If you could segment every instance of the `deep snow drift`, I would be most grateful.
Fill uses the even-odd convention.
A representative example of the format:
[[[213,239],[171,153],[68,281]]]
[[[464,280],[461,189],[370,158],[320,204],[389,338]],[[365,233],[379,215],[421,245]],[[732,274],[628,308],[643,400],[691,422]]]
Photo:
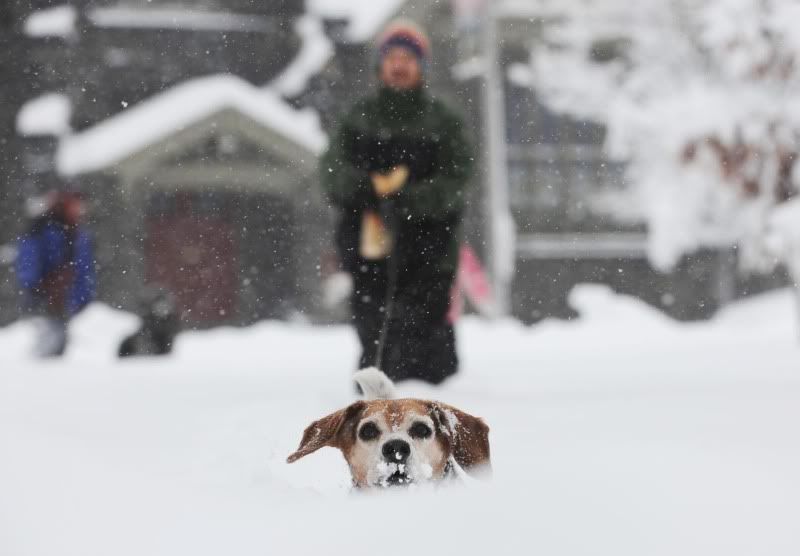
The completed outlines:
[[[618,296],[599,286],[580,286],[572,297],[583,318],[571,323],[549,321],[530,330],[510,320],[492,323],[467,318],[458,328],[463,373],[438,390],[416,383],[400,384],[401,394],[441,399],[485,418],[490,425],[495,479],[485,484],[363,495],[350,493],[346,466],[338,452],[327,448],[290,466],[284,459],[298,444],[302,429],[311,421],[353,400],[348,376],[356,356],[355,336],[347,327],[314,328],[301,324],[265,323],[246,329],[223,329],[181,335],[174,356],[165,359],[118,362],[112,357],[120,338],[137,326],[135,318],[94,304],[74,323],[72,348],[63,362],[43,363],[30,360],[31,323],[21,322],[0,330],[0,552],[3,556],[357,554],[717,555],[795,555],[800,553],[800,357],[794,301],[788,290],[734,305],[707,324],[676,324],[635,300]]]

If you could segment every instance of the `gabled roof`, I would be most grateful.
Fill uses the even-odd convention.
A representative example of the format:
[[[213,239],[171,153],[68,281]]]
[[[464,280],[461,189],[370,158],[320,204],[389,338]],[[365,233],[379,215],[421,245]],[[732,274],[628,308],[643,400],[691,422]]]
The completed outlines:
[[[57,155],[57,167],[60,173],[70,175],[93,172],[107,168],[146,148],[150,145],[220,112],[232,109],[248,117],[313,154],[320,154],[327,144],[327,137],[319,126],[317,114],[309,109],[298,111],[279,98],[274,92],[258,88],[233,75],[217,75],[187,81],[119,113],[82,132],[62,138]]]

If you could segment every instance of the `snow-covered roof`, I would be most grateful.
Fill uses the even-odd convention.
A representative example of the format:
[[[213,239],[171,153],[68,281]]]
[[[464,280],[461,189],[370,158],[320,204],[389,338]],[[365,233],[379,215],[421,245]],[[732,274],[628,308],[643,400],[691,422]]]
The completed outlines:
[[[210,30],[223,31],[261,31],[270,28],[270,19],[263,16],[252,14],[245,15],[226,12],[219,12],[179,9],[148,8],[142,9],[123,7],[108,7],[89,10],[87,16],[90,22],[99,27],[171,29]]]
[[[286,97],[291,97],[300,94],[306,87],[309,79],[321,71],[334,54],[334,48],[324,32],[321,20],[310,15],[305,15],[296,22],[295,28],[302,41],[300,50],[292,62],[267,87]]]
[[[404,4],[406,0],[306,0],[306,8],[309,13],[327,19],[345,19],[349,21],[347,32],[347,39],[353,42],[366,42],[372,39],[378,32],[398,11]]]
[[[498,0],[495,6],[495,14],[506,17],[513,16],[517,16],[522,17],[539,15],[546,6],[542,6],[542,2],[533,2],[530,0]]]
[[[17,132],[23,136],[36,136],[53,135],[58,136],[68,133],[70,129],[71,105],[70,101],[66,95],[59,93],[48,93],[33,99],[24,104],[17,114],[16,123]]]
[[[295,28],[302,41],[301,49],[294,60],[266,87],[286,97],[292,97],[301,93],[307,86],[309,79],[320,72],[335,54],[335,48],[326,34],[322,24],[323,19],[343,19],[348,21],[345,38],[351,42],[357,43],[370,41],[390,18],[398,12],[406,0],[307,0],[306,14],[297,20]]]
[[[67,37],[75,33],[75,25],[77,17],[77,12],[73,6],[65,5],[36,11],[29,15],[23,25],[23,30],[26,35],[31,37],[40,38],[55,36],[63,37]]]
[[[317,113],[309,109],[298,111],[290,106],[271,91],[260,89],[233,75],[218,75],[187,81],[116,115],[83,132],[62,139],[57,156],[58,169],[62,174],[71,175],[102,170],[145,148],[149,145],[216,113],[226,109],[236,110],[314,153],[320,153],[327,145],[327,138],[319,125]]]

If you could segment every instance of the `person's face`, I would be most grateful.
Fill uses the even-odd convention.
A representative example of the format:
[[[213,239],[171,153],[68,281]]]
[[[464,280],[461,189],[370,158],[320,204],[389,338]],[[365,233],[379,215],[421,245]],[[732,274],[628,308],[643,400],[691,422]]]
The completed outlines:
[[[397,90],[408,90],[418,88],[422,81],[422,72],[419,61],[415,55],[406,48],[399,46],[394,46],[383,56],[380,67],[380,78],[383,84],[388,87]]]

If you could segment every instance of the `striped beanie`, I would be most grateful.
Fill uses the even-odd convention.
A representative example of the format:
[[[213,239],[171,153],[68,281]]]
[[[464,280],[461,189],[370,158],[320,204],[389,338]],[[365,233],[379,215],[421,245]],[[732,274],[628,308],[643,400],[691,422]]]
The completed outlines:
[[[431,48],[430,41],[423,29],[413,21],[406,19],[399,19],[390,23],[380,35],[377,42],[378,60],[380,62],[389,50],[394,47],[402,47],[407,49],[415,55],[424,67],[431,53]]]

